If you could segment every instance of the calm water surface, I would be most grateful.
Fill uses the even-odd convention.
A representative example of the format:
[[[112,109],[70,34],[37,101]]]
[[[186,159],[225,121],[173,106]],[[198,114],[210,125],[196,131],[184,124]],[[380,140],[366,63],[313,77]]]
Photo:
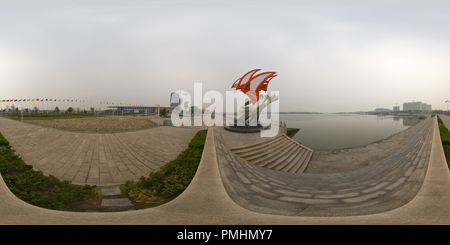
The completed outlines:
[[[362,115],[351,114],[347,116],[338,114],[279,114],[280,121],[286,122],[287,127],[301,128],[293,139],[314,150],[324,150],[337,149],[360,146],[374,142],[388,137],[418,123],[420,119],[414,119],[390,116]]]

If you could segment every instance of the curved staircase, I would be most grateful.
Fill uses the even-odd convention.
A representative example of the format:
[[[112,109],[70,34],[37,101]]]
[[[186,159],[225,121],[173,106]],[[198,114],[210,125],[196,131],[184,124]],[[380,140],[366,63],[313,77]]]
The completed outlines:
[[[283,133],[266,141],[244,146],[229,148],[230,151],[241,158],[249,162],[258,166],[276,170],[285,172],[298,173],[302,173],[307,166],[313,154],[313,150],[306,147],[295,141]]]

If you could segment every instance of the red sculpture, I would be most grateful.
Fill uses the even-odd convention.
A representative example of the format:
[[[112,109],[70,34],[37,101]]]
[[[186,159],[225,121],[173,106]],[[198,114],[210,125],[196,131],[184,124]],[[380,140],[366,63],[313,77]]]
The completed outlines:
[[[267,87],[269,82],[273,77],[277,76],[275,72],[266,72],[255,75],[256,72],[260,71],[260,69],[255,69],[250,71],[240,78],[235,81],[231,88],[235,88],[236,90],[240,90],[250,98],[253,105],[259,100],[259,92],[262,90],[267,92]]]

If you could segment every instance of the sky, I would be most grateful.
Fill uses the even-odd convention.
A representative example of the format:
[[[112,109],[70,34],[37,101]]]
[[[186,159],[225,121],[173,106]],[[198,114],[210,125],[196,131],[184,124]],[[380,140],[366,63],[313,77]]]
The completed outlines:
[[[47,1],[0,0],[0,99],[65,99],[90,100],[95,108],[100,107],[100,102],[107,102],[169,106],[171,92],[179,90],[189,91],[193,98],[194,83],[201,83],[203,92],[218,91],[225,96],[226,91],[233,91],[232,84],[250,70],[275,71],[278,75],[269,82],[268,91],[279,91],[280,111],[334,112],[369,111],[379,107],[391,109],[406,102],[419,101],[433,105],[431,109],[447,109],[450,98],[450,1],[352,1],[348,0],[316,1],[136,1]]]

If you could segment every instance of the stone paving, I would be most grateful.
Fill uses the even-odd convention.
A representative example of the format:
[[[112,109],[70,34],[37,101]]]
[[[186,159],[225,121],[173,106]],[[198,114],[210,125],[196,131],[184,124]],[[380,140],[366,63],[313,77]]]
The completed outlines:
[[[221,174],[228,192],[237,203],[241,203],[244,207],[255,211],[279,214],[319,216],[340,216],[344,211],[346,215],[367,214],[389,210],[403,205],[411,200],[421,187],[426,171],[430,150],[434,118],[425,120],[422,124],[421,129],[410,141],[395,153],[383,160],[366,168],[344,173],[326,174],[300,174],[277,171],[256,166],[234,154],[226,148],[219,133],[215,137],[218,161],[222,170]]]
[[[316,176],[327,176],[327,178],[316,178],[316,195],[329,196],[324,202],[332,202],[336,200],[346,200],[348,204],[356,204],[366,198],[367,211],[378,205],[371,204],[367,196],[362,195],[363,192],[374,193],[381,191],[388,191],[384,196],[404,202],[389,210],[377,209],[376,213],[355,215],[355,205],[348,210],[336,210],[340,216],[332,216],[324,209],[307,216],[308,209],[298,201],[302,199],[309,199],[307,205],[322,208],[336,203],[320,203],[321,196],[301,196],[309,193],[307,188],[302,190],[302,183],[308,184],[308,177],[304,180],[297,180],[301,174],[281,175],[272,170],[251,169],[249,174],[237,174],[246,166],[238,166],[243,163],[239,160],[231,161],[237,168],[232,170],[236,175],[229,180],[244,183],[248,181],[250,186],[259,180],[258,186],[246,188],[256,194],[265,189],[269,191],[270,198],[259,203],[252,203],[235,192],[230,192],[229,188],[235,188],[220,175],[227,174],[223,169],[224,164],[218,162],[217,153],[226,149],[217,146],[221,139],[216,140],[215,129],[209,130],[202,159],[196,174],[188,188],[176,199],[158,207],[142,210],[112,213],[83,213],[48,210],[30,205],[20,200],[9,191],[2,178],[0,178],[0,224],[7,224],[178,224],[289,224],[441,224],[450,224],[450,175],[442,148],[435,118],[431,118],[428,126],[432,128],[431,133],[426,137],[427,128],[413,140],[402,148],[403,156],[399,153],[383,163],[381,167],[373,166],[355,171],[361,174],[354,176],[352,171],[347,175],[342,173]],[[278,201],[285,204],[278,209],[273,207],[271,201]],[[277,181],[288,186],[270,187],[271,182],[277,184]],[[291,187],[300,189],[297,194],[289,193]],[[359,194],[352,194],[352,190],[343,189],[342,183]],[[288,199],[280,199],[282,195],[275,195],[283,192]],[[363,189],[357,188],[362,182],[366,182]],[[370,181],[378,178],[380,182],[376,184]],[[325,215],[314,216],[325,211]],[[379,201],[382,196],[373,198]],[[346,193],[337,193],[338,189]],[[432,143],[425,143],[432,138]],[[415,185],[413,178],[418,178]],[[411,192],[402,191],[410,188]],[[395,195],[395,190],[402,190]],[[3,125],[0,119],[0,130]],[[325,180],[330,176],[330,181]],[[318,201],[311,204],[312,200]],[[370,183],[375,185],[368,187]],[[229,169],[233,168],[231,163]],[[419,187],[423,179],[423,184]]]
[[[111,133],[83,133],[59,130],[25,123],[0,117],[0,132],[10,143],[13,149],[29,164],[46,175],[52,175],[62,180],[72,181],[73,184],[102,186],[123,184],[126,180],[136,180],[142,176],[147,176],[175,158],[186,148],[198,130],[194,128],[156,127],[135,131]]]

